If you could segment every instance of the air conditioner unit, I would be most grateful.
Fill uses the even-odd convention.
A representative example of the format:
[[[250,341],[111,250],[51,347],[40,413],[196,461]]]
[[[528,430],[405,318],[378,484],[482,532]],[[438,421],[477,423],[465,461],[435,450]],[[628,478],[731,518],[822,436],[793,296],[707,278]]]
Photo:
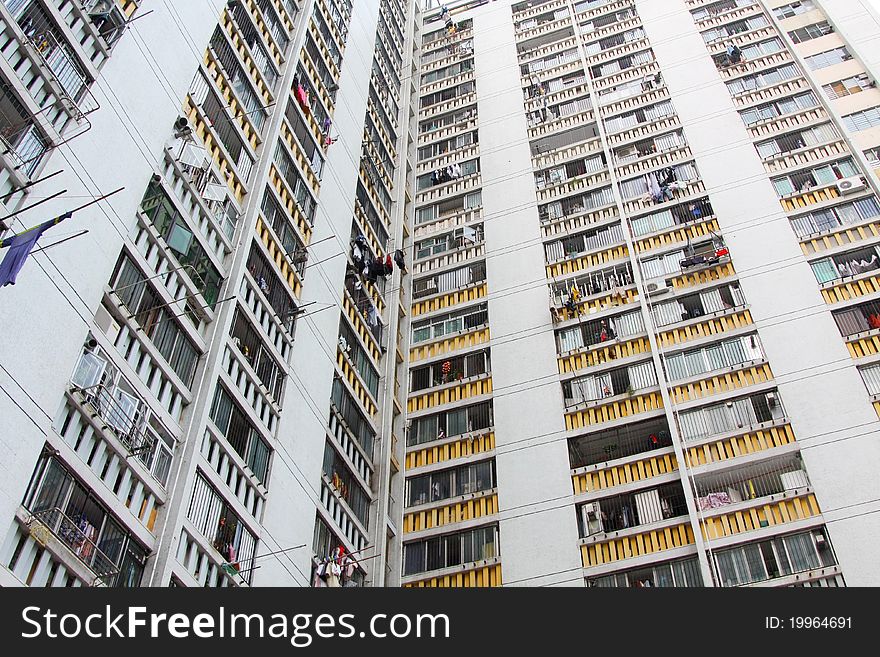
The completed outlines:
[[[670,292],[670,289],[665,280],[666,279],[656,279],[658,280],[647,281],[645,284],[646,291],[649,296],[658,296]]]
[[[857,176],[839,180],[837,183],[837,189],[842,194],[849,194],[866,189],[867,185],[863,178]]]
[[[98,308],[94,318],[96,326],[102,330],[107,336],[114,343],[121,330],[121,326],[103,305]]]

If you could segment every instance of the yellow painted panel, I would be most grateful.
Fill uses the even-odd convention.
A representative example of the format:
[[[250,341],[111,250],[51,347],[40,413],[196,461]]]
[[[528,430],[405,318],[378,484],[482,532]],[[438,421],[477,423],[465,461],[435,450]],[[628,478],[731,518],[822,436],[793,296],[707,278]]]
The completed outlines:
[[[406,456],[405,465],[407,470],[443,462],[493,450],[495,446],[495,438],[494,433],[487,433],[472,438],[466,437],[455,442],[447,443],[441,446],[426,446],[409,451]]]
[[[404,588],[449,588],[454,587],[479,588],[500,587],[502,583],[501,563],[490,566],[486,566],[451,575],[430,578],[405,584]]]

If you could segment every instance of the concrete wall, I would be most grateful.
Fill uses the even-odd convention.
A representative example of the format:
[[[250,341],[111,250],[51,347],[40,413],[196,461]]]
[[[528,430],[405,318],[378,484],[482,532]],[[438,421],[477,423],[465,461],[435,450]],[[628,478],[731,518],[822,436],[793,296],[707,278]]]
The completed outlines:
[[[484,205],[491,344],[500,518],[500,545],[505,585],[540,586],[559,584],[583,586],[576,520],[565,431],[563,402],[558,377],[555,341],[549,309],[549,290],[539,283],[546,275],[531,160],[510,5],[502,1],[474,11],[474,44]]]

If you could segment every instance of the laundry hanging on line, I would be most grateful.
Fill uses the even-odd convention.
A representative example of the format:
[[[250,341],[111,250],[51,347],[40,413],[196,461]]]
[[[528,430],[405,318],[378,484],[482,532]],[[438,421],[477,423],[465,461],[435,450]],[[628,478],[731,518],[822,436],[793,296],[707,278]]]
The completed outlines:
[[[0,266],[0,287],[15,284],[18,273],[20,272],[39,239],[46,230],[71,217],[73,213],[70,212],[6,239],[0,242],[0,248],[10,248]]]

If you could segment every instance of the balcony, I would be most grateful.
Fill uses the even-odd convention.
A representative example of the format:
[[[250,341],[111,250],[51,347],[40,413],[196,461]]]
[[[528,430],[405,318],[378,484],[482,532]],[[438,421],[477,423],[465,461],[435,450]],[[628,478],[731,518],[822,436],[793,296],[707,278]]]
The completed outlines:
[[[92,417],[100,420],[99,424],[104,432],[114,435],[128,455],[139,460],[163,487],[167,485],[173,458],[174,439],[135,389],[97,348],[91,351],[84,350],[70,383],[70,393],[91,413]]]
[[[31,480],[31,484],[17,515],[19,521],[28,528],[32,538],[65,563],[69,569],[79,570],[78,577],[90,580],[92,586],[138,587],[140,583],[149,551],[139,544],[125,525],[117,521],[97,494],[74,477],[52,449],[47,448],[43,453]]]
[[[120,570],[116,563],[102,551],[91,537],[96,535],[89,529],[87,534],[81,527],[83,522],[76,522],[63,513],[60,508],[55,507],[33,513],[31,517],[30,531],[38,543],[46,544],[47,538],[42,532],[48,532],[64,545],[84,564],[95,574],[93,586],[109,586],[118,575]]]
[[[840,574],[836,559],[825,529],[821,527],[814,530],[786,535],[721,551],[714,551],[713,558],[716,565],[719,586],[728,587],[750,585],[790,585],[800,582],[815,580]]]
[[[688,511],[681,483],[675,482],[633,494],[626,494],[586,503],[578,507],[580,536],[595,542],[621,531],[688,515]]]
[[[29,55],[36,61],[41,72],[48,82],[54,93],[59,97],[64,108],[77,123],[82,125],[87,123],[86,116],[99,109],[99,104],[89,90],[92,80],[85,72],[74,51],[41,6],[37,4],[26,4],[18,14],[17,20],[25,34],[24,46]],[[9,8],[15,14],[17,9],[13,6]]]
[[[612,306],[625,305],[633,302],[639,297],[632,278],[631,264],[627,263],[588,273],[575,278],[552,284],[550,290],[551,310],[555,323],[563,322],[578,318],[582,315],[600,311]]]

